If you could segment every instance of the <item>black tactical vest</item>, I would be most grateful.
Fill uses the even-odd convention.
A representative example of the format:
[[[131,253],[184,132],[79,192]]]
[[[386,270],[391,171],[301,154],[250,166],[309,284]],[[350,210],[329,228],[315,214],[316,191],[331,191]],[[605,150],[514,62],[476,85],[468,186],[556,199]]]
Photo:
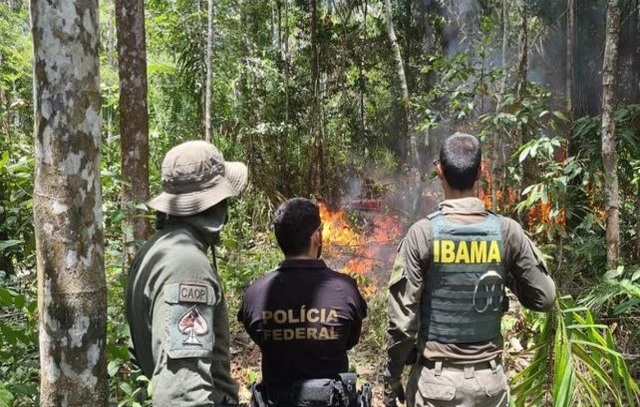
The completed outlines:
[[[501,307],[504,294],[505,272],[502,264],[503,252],[502,234],[499,216],[489,213],[485,221],[472,224],[462,224],[450,222],[439,211],[428,216],[431,221],[432,239],[432,255],[421,303],[421,336],[426,339],[446,343],[467,343],[487,341],[500,336]]]

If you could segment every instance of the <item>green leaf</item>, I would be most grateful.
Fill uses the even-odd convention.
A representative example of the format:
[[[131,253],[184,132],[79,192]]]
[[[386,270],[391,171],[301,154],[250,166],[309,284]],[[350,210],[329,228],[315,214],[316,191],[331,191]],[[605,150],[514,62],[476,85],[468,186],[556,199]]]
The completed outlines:
[[[18,295],[16,295],[14,299],[15,306],[18,310],[22,310],[25,304],[25,299],[24,295],[20,294]]]
[[[112,223],[117,224],[115,223],[120,223],[124,218],[124,214],[122,211],[118,210],[117,210],[113,212],[112,211],[110,218]]]
[[[108,365],[108,373],[109,377],[114,377],[117,373],[119,370],[120,366],[120,362],[118,361],[110,361]]]
[[[0,383],[0,407],[12,407],[14,402],[14,397],[12,393],[8,390],[4,384],[5,383]]]
[[[130,395],[134,392],[133,391],[129,383],[125,382],[121,382],[123,383],[120,383],[119,387],[126,395]]]
[[[621,275],[622,275],[622,270],[619,266],[617,269],[609,270],[603,276],[605,280],[614,280]]]
[[[0,253],[4,252],[8,249],[22,244],[25,242],[22,240],[7,240],[3,241],[0,241]]]
[[[562,112],[558,111],[554,111],[553,114],[555,116],[564,121],[568,121],[568,119]]]

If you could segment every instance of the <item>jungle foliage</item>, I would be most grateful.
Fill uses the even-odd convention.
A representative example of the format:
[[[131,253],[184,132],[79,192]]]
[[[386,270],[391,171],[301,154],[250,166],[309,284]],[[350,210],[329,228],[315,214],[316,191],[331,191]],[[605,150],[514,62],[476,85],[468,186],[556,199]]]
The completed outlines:
[[[440,194],[430,174],[440,138],[458,130],[481,136],[486,159],[480,195],[491,208],[521,221],[548,256],[547,263],[562,295],[554,312],[543,317],[520,310],[505,335],[518,338],[523,350],[507,349],[506,361],[528,360],[512,380],[515,406],[638,405],[640,293],[640,7],[637,1],[622,2],[618,103],[614,113],[621,205],[619,268],[607,271],[605,243],[606,209],[599,106],[604,39],[604,1],[588,0],[576,9],[574,60],[567,60],[567,1],[483,0],[391,1],[409,98],[404,100],[397,59],[387,32],[384,1],[222,0],[215,2],[212,92],[212,139],[228,159],[247,162],[251,184],[243,198],[234,202],[217,256],[233,316],[238,298],[252,280],[267,272],[281,260],[268,226],[275,205],[290,196],[313,196],[335,207],[366,194],[385,197],[388,209],[401,216],[404,228],[425,215],[424,201]],[[32,53],[27,1],[0,0],[0,406],[38,406],[38,329],[32,201],[34,176]],[[151,191],[159,190],[159,167],[166,150],[185,140],[203,138],[207,3],[200,0],[151,0],[146,2],[150,168]],[[103,141],[101,152],[105,266],[108,290],[108,342],[111,406],[150,405],[141,395],[148,390],[146,379],[131,374],[123,299],[127,284],[125,247],[141,243],[124,241],[126,204],[120,200],[125,181],[120,167],[117,52],[113,1],[100,2]],[[368,299],[371,309],[357,362],[378,366],[385,341],[384,289]],[[257,365],[233,373],[243,381],[252,381],[260,370]],[[523,55],[529,56],[523,78],[517,66]],[[569,75],[576,84],[569,95],[564,90]],[[370,186],[366,191],[351,188],[358,180]],[[311,7],[317,8],[317,21],[311,25]],[[523,27],[527,27],[528,47],[522,41]],[[366,378],[377,383],[376,372]]]

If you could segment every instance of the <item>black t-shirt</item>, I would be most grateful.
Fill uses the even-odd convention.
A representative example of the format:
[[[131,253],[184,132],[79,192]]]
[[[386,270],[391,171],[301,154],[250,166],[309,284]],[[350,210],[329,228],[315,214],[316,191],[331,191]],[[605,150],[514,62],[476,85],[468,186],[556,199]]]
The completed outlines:
[[[358,290],[355,281],[349,276],[329,269],[322,260],[284,260],[277,269],[253,283],[245,293],[243,303],[238,313],[238,318],[252,339],[262,350],[262,381],[269,385],[288,385],[299,379],[330,378],[348,370],[347,350],[357,345],[361,331],[362,319],[366,317],[367,305]]]

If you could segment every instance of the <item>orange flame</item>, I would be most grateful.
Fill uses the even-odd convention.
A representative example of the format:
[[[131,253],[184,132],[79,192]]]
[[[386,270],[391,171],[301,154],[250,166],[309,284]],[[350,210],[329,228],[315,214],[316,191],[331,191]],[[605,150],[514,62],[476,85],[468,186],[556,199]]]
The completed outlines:
[[[352,222],[348,220],[346,212],[342,210],[331,211],[324,204],[320,204],[320,214],[323,225],[323,238],[326,256],[338,260],[349,258],[339,271],[355,275],[365,296],[373,295],[377,289],[374,284],[362,284],[366,276],[370,276],[372,270],[384,263],[390,263],[391,259],[380,256],[380,247],[394,245],[402,232],[401,223],[397,217],[378,212],[369,214],[362,232],[357,231]]]

